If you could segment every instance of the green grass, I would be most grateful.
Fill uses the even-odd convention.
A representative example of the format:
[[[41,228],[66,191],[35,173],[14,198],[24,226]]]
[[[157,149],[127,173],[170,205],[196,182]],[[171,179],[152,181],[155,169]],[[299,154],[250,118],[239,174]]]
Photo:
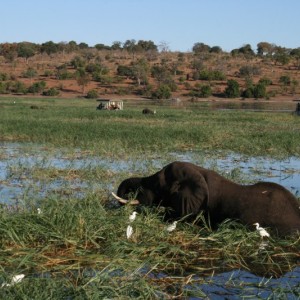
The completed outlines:
[[[195,108],[177,109],[165,107],[158,107],[156,115],[147,116],[142,115],[140,107],[136,108],[129,106],[123,111],[96,111],[96,102],[88,100],[65,100],[61,99],[43,100],[17,99],[18,104],[13,104],[12,99],[5,98],[1,100],[0,121],[0,136],[2,140],[26,141],[28,142],[43,143],[57,147],[77,147],[94,151],[99,154],[123,156],[129,153],[136,155],[143,153],[194,150],[216,150],[233,151],[246,154],[280,156],[300,155],[300,144],[299,140],[300,124],[300,118],[290,113],[279,113],[228,111],[213,111]],[[39,109],[29,109],[32,104],[38,105]]]
[[[13,289],[9,288],[0,289],[0,296],[21,294],[23,298],[38,299],[38,295],[52,291],[54,299],[81,295],[85,299],[97,294],[112,298],[117,297],[138,297],[142,299],[153,299],[159,292],[166,296],[192,293],[182,289],[191,274],[199,274],[203,276],[239,268],[256,272],[261,275],[278,276],[296,266],[299,258],[300,237],[283,240],[276,238],[270,239],[265,250],[258,250],[261,241],[259,235],[234,222],[225,221],[217,231],[211,231],[208,225],[202,222],[199,215],[199,225],[181,222],[173,233],[165,231],[166,225],[162,220],[162,212],[156,209],[143,208],[132,225],[134,229],[133,239],[127,240],[125,233],[132,207],[108,207],[109,199],[100,195],[91,194],[82,200],[70,199],[66,200],[44,199],[39,205],[43,213],[37,214],[37,204],[28,200],[25,206],[21,207],[19,213],[12,212],[3,206],[0,211],[0,254],[1,264],[0,279],[9,281],[13,274],[26,274],[25,279]],[[164,273],[169,275],[168,279],[148,276],[150,272],[154,274]],[[200,294],[199,290],[193,294]]]

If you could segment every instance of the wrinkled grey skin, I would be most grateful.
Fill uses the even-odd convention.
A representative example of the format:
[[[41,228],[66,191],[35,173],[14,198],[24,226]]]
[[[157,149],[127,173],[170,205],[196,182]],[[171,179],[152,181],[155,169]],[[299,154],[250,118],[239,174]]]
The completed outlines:
[[[189,215],[194,216],[204,211],[205,215],[210,217],[211,224],[215,225],[227,219],[232,219],[237,220],[246,225],[252,225],[258,222],[261,226],[270,228],[281,235],[285,235],[300,231],[300,203],[295,196],[282,186],[271,182],[261,182],[251,185],[240,185],[229,180],[211,170],[206,169],[187,162],[173,162],[166,166],[161,170],[150,177],[130,178],[123,181],[118,188],[117,195],[128,200],[128,194],[132,192],[137,192],[136,198],[143,205],[159,205],[171,208],[171,212],[167,216],[167,218],[174,219]]]

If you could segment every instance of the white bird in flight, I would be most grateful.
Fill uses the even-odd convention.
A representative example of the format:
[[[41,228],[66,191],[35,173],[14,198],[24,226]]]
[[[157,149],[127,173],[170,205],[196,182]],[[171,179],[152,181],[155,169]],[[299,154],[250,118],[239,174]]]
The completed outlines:
[[[131,239],[129,238],[131,237],[133,233],[133,229],[131,225],[128,225],[127,228],[126,233],[127,239]]]
[[[136,219],[137,212],[135,211],[133,211],[131,215],[129,217],[129,221],[132,222]]]
[[[175,221],[165,229],[169,232],[170,232],[174,231],[176,229],[177,221]]]
[[[257,226],[256,227],[256,229],[259,233],[262,238],[266,237],[270,237],[270,235],[264,228],[259,226],[259,223],[254,223],[253,225]]]

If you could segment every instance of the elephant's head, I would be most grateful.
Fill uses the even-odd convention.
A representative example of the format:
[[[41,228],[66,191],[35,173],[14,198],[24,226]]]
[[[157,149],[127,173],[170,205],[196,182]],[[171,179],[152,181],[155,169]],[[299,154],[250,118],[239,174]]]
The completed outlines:
[[[128,203],[128,198],[133,205],[139,203],[148,206],[161,206],[169,208],[169,216],[172,218],[177,218],[188,215],[197,215],[201,210],[205,210],[207,208],[208,196],[208,187],[204,177],[195,166],[188,163],[181,163],[177,162],[169,165],[153,175],[146,177],[135,177],[124,180],[120,185],[117,192],[117,199],[122,203]]]
[[[126,179],[119,185],[117,193],[117,197],[113,194],[118,201],[124,204],[128,203],[133,204],[141,204],[145,205],[150,206],[155,203],[156,203],[156,196],[152,189],[151,188],[147,188],[147,183],[146,185],[144,184],[145,178],[134,177],[132,178]]]

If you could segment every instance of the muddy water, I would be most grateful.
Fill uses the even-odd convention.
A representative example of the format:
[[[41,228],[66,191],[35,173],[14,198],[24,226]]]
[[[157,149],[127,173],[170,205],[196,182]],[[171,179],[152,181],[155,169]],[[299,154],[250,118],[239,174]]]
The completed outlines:
[[[158,170],[167,163],[176,160],[192,162],[199,165],[216,170],[225,176],[239,182],[252,183],[261,180],[276,182],[284,186],[299,197],[300,189],[300,158],[294,157],[280,160],[262,157],[248,157],[233,153],[210,153],[200,152],[170,153],[168,157],[152,157],[147,160],[116,160],[93,156],[75,149],[72,154],[56,149],[48,149],[38,145],[14,143],[0,143],[0,202],[9,204],[30,197],[37,199],[42,199],[52,193],[68,190],[68,196],[84,197],[85,193],[91,190],[105,190],[110,191],[115,190],[119,183],[118,174],[124,172],[149,175],[149,170]],[[188,286],[184,288],[191,290],[201,289],[210,299],[240,299],[244,297],[254,299],[260,298],[281,299],[299,299],[300,291],[300,271],[299,267],[278,279],[267,279],[256,276],[248,272],[237,270],[230,272],[216,275],[207,279],[207,284]],[[99,183],[91,179],[85,180],[77,177],[73,178],[54,178],[43,180],[32,176],[32,170],[37,169],[47,170],[51,168],[55,170],[88,170],[97,167],[116,175],[117,179]]]

